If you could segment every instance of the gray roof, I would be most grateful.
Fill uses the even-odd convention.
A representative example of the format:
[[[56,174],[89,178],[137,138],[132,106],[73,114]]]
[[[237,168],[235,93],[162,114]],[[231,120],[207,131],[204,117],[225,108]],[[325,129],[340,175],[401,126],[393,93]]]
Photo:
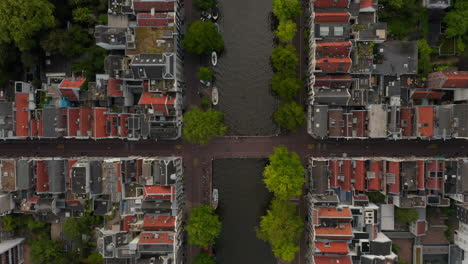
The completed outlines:
[[[313,164],[311,170],[311,188],[313,191],[314,195],[325,194],[328,190],[328,169],[327,162],[325,161],[313,161]]]
[[[391,240],[389,240],[384,242],[378,241],[371,241],[370,244],[370,253],[373,255],[381,256],[385,256],[390,255],[391,251],[391,244],[392,244]]]
[[[455,125],[454,126],[454,135],[455,137],[464,138],[468,137],[468,105],[453,105],[453,116]]]
[[[158,160],[153,163],[153,172],[154,184],[166,185],[170,185],[175,183],[175,178],[173,179],[172,180],[171,175],[175,176],[176,172],[176,168],[173,160]]]
[[[2,101],[4,102],[0,102],[0,138],[4,138],[14,136],[14,132],[13,113],[13,106],[11,102],[10,102]]]
[[[386,30],[387,28],[387,24],[382,22],[382,23],[369,24],[368,28],[366,29],[359,30],[359,40],[362,41],[380,40],[384,40],[378,37],[376,33],[376,30]]]
[[[104,60],[104,67],[105,73],[109,75],[111,77],[116,77],[116,73],[123,68],[122,67],[123,56],[119,55],[108,55],[110,56],[106,56]]]
[[[328,106],[324,105],[314,105],[312,111],[312,126],[311,128],[312,132],[312,136],[316,138],[323,138],[327,137],[328,133],[328,126],[327,128],[328,120]]]
[[[99,25],[95,27],[95,31],[94,36],[96,40],[97,45],[102,44],[113,46],[113,47],[121,49],[125,49],[126,45],[126,33],[127,29],[125,28],[114,28],[102,25]]]
[[[327,42],[330,41],[335,41],[333,40],[340,41],[346,40],[349,38],[349,34],[351,30],[350,25],[349,23],[319,23],[321,24],[316,23],[315,26],[315,37]]]
[[[35,208],[36,213],[40,214],[44,214],[53,213],[55,209],[54,208],[54,199],[52,198],[40,198],[37,202]]]
[[[72,192],[78,194],[85,194],[86,192],[86,167],[72,167],[71,170],[71,181]]]
[[[93,214],[102,216],[110,212],[111,207],[111,203],[109,200],[103,199],[95,199],[93,203]]]
[[[49,192],[52,193],[61,193],[65,192],[66,188],[65,183],[65,161],[63,160],[48,160],[47,163],[48,174],[49,180]]]
[[[10,211],[14,208],[14,205],[11,194],[9,193],[4,193],[0,195],[0,214],[3,214]]]
[[[314,104],[334,105],[338,105],[342,106],[347,105],[351,97],[350,92],[346,89],[329,89],[315,88]]]
[[[102,192],[102,161],[91,161],[90,164],[90,188],[91,194],[101,194]]]
[[[377,53],[376,66],[375,73],[390,75],[415,74],[417,73],[418,57],[418,49],[417,42],[413,41],[387,41],[377,46]]]
[[[16,163],[16,168],[17,172],[16,173],[16,177],[17,185],[18,189],[28,189],[33,185],[33,181],[32,176],[33,171],[30,161],[24,160],[18,160]]]
[[[61,109],[56,107],[45,107],[47,108],[43,108],[42,112],[43,124],[43,136],[46,137],[50,137],[52,138],[65,136],[66,129],[65,128],[65,120],[64,115],[61,114]]]
[[[130,66],[136,79],[175,79],[175,60],[176,58],[175,53],[165,53],[163,54],[140,54],[135,56],[131,61]]]
[[[453,105],[436,105],[435,107],[434,105],[435,111],[435,117],[434,136],[440,138],[450,138],[452,133],[452,113]]]

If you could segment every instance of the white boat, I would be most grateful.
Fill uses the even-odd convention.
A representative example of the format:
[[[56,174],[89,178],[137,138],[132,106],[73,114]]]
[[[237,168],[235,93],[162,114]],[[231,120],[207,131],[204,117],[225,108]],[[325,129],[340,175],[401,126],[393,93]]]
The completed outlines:
[[[216,52],[212,52],[211,57],[211,62],[213,66],[216,66],[217,64],[217,54]]]
[[[217,105],[218,103],[219,98],[218,89],[215,87],[213,87],[212,92],[212,103],[213,105]]]
[[[218,205],[219,196],[218,189],[213,189],[211,204],[214,209],[216,209]]]

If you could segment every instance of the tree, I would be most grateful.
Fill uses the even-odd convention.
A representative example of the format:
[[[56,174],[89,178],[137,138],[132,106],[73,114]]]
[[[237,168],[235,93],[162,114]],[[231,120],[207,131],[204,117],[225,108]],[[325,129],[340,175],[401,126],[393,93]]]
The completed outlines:
[[[287,148],[283,147],[278,147],[274,149],[274,154],[269,156],[269,165],[266,166],[263,172],[264,179],[263,180],[268,190],[274,193],[278,199],[285,200],[302,195],[302,187],[305,181],[305,170],[301,163],[299,156],[294,152],[289,152]]]
[[[78,25],[73,25],[69,30],[67,39],[66,44],[66,48],[63,52],[63,54],[69,57],[73,57],[76,56],[81,55],[86,52],[86,48],[90,48],[95,51],[98,50],[104,51],[105,50],[99,47],[96,48],[91,39],[89,33],[85,29]],[[95,61],[99,64],[101,62]]]
[[[291,71],[287,71],[285,72],[277,72],[273,75],[272,82],[272,90],[282,99],[286,101],[290,101],[295,97],[302,86],[302,82],[297,78],[295,76],[295,72]]]
[[[297,24],[290,20],[280,20],[278,28],[275,32],[276,35],[281,42],[288,42],[292,41],[297,31]]]
[[[76,22],[89,23],[91,20],[91,12],[89,8],[85,7],[80,7],[75,9],[74,9],[72,13],[73,17],[73,20]]]
[[[186,229],[188,233],[190,243],[193,244],[204,247],[208,247],[214,245],[216,239],[220,234],[222,225],[217,214],[214,213],[214,209],[209,205],[203,204],[191,210],[189,215],[188,224],[186,225]]]
[[[281,105],[278,109],[274,114],[274,121],[279,125],[291,131],[297,131],[299,127],[301,127],[305,122],[306,116],[302,106],[293,101],[285,104]]]
[[[86,259],[82,260],[83,263],[88,264],[102,264],[104,263],[104,259],[102,255],[96,251],[93,251]]]
[[[426,75],[430,72],[432,68],[431,57],[432,49],[424,38],[420,40],[419,39],[417,43],[418,45],[418,54],[419,52],[418,66],[419,72],[424,75]]]
[[[2,0],[0,3],[0,43],[9,43],[14,42],[17,47],[22,51],[29,49],[35,44],[33,40],[34,35],[43,29],[52,28],[55,24],[55,19],[53,15],[54,7],[48,0],[36,0],[32,1],[28,0]]]
[[[208,143],[208,142],[212,137],[223,136],[227,131],[227,126],[223,124],[223,113],[215,110],[211,109],[204,111],[199,108],[195,106],[190,111],[186,112],[183,118],[184,122],[183,131],[183,138],[191,143],[195,143],[203,145]]]
[[[410,209],[396,208],[396,211],[395,216],[396,220],[406,224],[408,225],[417,221],[419,216],[418,212],[415,209],[411,208]]]
[[[296,206],[295,206],[289,202],[276,199],[274,199],[271,204],[270,208],[267,212],[267,215],[261,217],[260,226],[257,232],[257,236],[261,239],[269,242],[272,248],[274,255],[284,261],[290,262],[294,259],[296,254],[299,250],[298,242],[300,239],[303,229],[304,224],[302,218],[296,214]]]
[[[83,73],[85,78],[86,76],[87,82],[95,80],[96,74],[104,71],[104,59],[107,54],[106,50],[98,46],[92,46],[86,50],[86,54],[85,58],[78,62],[73,65],[72,66],[73,71],[79,73]]]
[[[12,215],[6,215],[1,218],[1,222],[3,229],[5,229],[7,231],[14,231],[17,227],[17,223],[15,219]]]
[[[468,19],[466,19],[468,16],[468,1],[455,1],[455,7],[452,11],[448,12],[444,18],[444,22],[448,25],[445,31],[445,35],[450,38],[457,36],[463,36],[467,34],[468,30]]]
[[[400,9],[404,6],[405,2],[404,0],[389,0],[388,2],[390,6],[391,7],[396,9]]]
[[[299,61],[296,51],[293,45],[279,45],[273,49],[272,56],[271,58],[273,66],[276,70],[277,71],[295,71]]]
[[[183,40],[183,44],[186,50],[191,53],[196,54],[208,54],[214,51],[219,52],[223,50],[224,46],[222,35],[218,32],[216,27],[212,21],[206,21],[198,20],[189,26],[188,30]]]
[[[273,14],[280,20],[286,20],[290,19],[292,20],[298,17],[302,11],[301,6],[301,4],[299,0],[273,0]]]
[[[211,68],[209,67],[199,67],[199,69],[197,73],[197,77],[201,80],[206,81],[212,81],[213,77],[213,72]]]
[[[207,253],[208,252],[202,251],[196,257],[194,261],[194,264],[216,264],[216,263],[212,256]]]
[[[63,54],[66,52],[67,48],[67,44],[68,35],[67,31],[66,31],[62,29],[54,29],[47,34],[45,38],[41,40],[40,45],[43,50],[47,52],[54,53],[58,52],[59,53]]]
[[[74,218],[67,218],[64,223],[63,226],[63,230],[67,237],[71,239],[77,239],[81,237],[83,228],[82,224],[78,219]]]
[[[30,256],[33,264],[40,264],[61,263],[66,263],[66,256],[63,247],[59,242],[55,241],[42,237],[31,241],[31,247]]]
[[[198,10],[203,11],[207,10],[216,6],[216,1],[214,0],[194,0],[194,5]]]

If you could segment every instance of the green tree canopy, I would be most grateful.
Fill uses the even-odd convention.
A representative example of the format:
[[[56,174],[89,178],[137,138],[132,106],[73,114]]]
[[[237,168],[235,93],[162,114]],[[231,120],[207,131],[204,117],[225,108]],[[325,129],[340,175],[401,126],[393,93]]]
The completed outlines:
[[[104,259],[102,255],[96,251],[93,251],[88,257],[81,261],[84,263],[87,264],[102,264],[104,263]]]
[[[183,45],[188,52],[195,54],[208,54],[214,51],[219,52],[223,50],[224,46],[222,35],[218,32],[216,27],[212,21],[206,21],[198,20],[190,25],[183,41]]]
[[[195,143],[203,145],[208,143],[211,138],[219,136],[223,136],[227,131],[227,126],[223,122],[224,117],[223,113],[215,110],[211,109],[204,111],[199,108],[194,106],[190,111],[186,112],[183,118],[184,124],[183,129],[183,133],[182,137],[186,140],[191,143]]]
[[[267,216],[261,216],[260,227],[256,235],[261,239],[270,243],[275,256],[285,261],[290,262],[294,260],[296,254],[299,250],[298,242],[299,242],[303,229],[304,224],[302,218],[296,214],[296,206],[295,206],[289,202],[276,199],[274,199],[269,210],[267,212]]]
[[[216,6],[216,1],[214,0],[194,0],[194,5],[198,10],[203,11],[207,10]]]
[[[213,257],[206,252],[207,251],[202,251],[195,257],[194,264],[216,264],[216,263]]]
[[[418,212],[414,209],[413,208],[407,209],[400,208],[396,208],[395,216],[396,220],[409,225],[409,224],[413,223],[417,221],[419,216]]]
[[[43,50],[47,52],[54,53],[59,53],[63,54],[66,52],[67,48],[67,44],[68,35],[67,31],[66,31],[62,29],[55,29],[51,31],[41,40],[40,45]]]
[[[91,11],[89,8],[85,7],[81,7],[74,9],[72,13],[73,17],[73,20],[76,22],[89,23],[91,20],[92,16]]]
[[[30,240],[31,246],[30,256],[33,264],[40,264],[61,263],[66,263],[67,261],[66,254],[61,243],[42,237],[31,241]]]
[[[289,152],[287,148],[283,147],[278,147],[274,149],[274,154],[269,156],[269,165],[266,166],[263,173],[264,178],[263,180],[268,190],[274,193],[276,197],[282,200],[286,200],[293,197],[296,197],[302,194],[302,187],[305,181],[305,170],[301,163],[299,156],[294,152]]]
[[[55,25],[55,19],[53,13],[54,7],[48,0],[0,0],[0,43],[8,43],[13,42],[22,51],[29,49],[35,44],[33,38],[35,34],[44,29],[50,28]]]
[[[464,0],[455,2],[455,8],[448,12],[444,18],[444,22],[447,23],[447,27],[445,31],[445,35],[450,38],[457,36],[466,36],[468,33],[468,1]]]
[[[278,109],[274,114],[274,121],[279,125],[291,131],[295,131],[305,123],[306,116],[304,110],[302,106],[293,101],[288,103],[281,105]]]
[[[290,19],[292,20],[298,17],[302,11],[301,4],[299,0],[273,0],[273,14],[280,20],[286,20]]]
[[[197,77],[201,80],[208,81],[212,81],[213,77],[213,72],[211,68],[209,67],[199,67],[197,74]]]
[[[418,69],[421,74],[426,75],[430,72],[432,68],[431,57],[432,49],[424,38],[420,40],[419,39],[417,43],[418,45],[418,51],[419,55],[418,62]]]
[[[17,223],[18,223],[15,218],[12,215],[8,214],[10,215],[6,215],[0,218],[3,229],[4,229],[7,231],[14,231],[17,227]]]
[[[275,70],[278,71],[295,71],[299,61],[298,56],[295,49],[293,45],[279,45],[273,49],[271,60],[272,60],[272,64]]]
[[[284,72],[277,72],[273,75],[272,82],[272,90],[282,99],[286,101],[290,101],[295,97],[302,86],[302,82],[296,77],[296,73],[292,71],[288,71]]]
[[[63,230],[67,237],[73,239],[78,239],[82,234],[83,227],[79,220],[78,220],[75,218],[67,218],[64,223],[63,226]]]
[[[194,208],[190,211],[188,222],[186,229],[188,233],[190,243],[193,244],[204,247],[208,247],[214,244],[216,239],[220,234],[222,225],[219,219],[219,216],[214,213],[214,209],[209,205],[203,204],[198,207]]]
[[[297,31],[297,27],[296,23],[291,20],[281,20],[279,23],[278,28],[275,32],[276,35],[280,41],[286,43],[292,41]]]

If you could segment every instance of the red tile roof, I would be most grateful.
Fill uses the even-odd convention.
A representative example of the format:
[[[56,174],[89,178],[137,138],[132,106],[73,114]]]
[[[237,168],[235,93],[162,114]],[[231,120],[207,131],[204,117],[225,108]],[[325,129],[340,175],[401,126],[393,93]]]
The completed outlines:
[[[436,172],[440,172],[444,170],[443,161],[441,160],[432,160],[427,162],[426,163],[426,170],[429,171]]]
[[[350,14],[347,12],[332,12],[328,13],[315,13],[315,22],[318,23],[347,23],[349,22]]]
[[[353,177],[355,181],[353,185],[355,190],[362,191],[366,190],[365,189],[365,173],[366,173],[365,169],[365,165],[364,161],[358,160],[355,161],[355,167],[353,171]]]
[[[91,122],[92,116],[91,109],[87,107],[80,107],[80,118],[79,122],[80,132],[81,137],[88,137],[88,131],[91,131]]]
[[[372,9],[376,10],[377,8],[376,3],[375,5],[374,0],[360,0],[360,9]]]
[[[21,137],[28,137],[29,135],[29,121],[30,117],[29,106],[28,97],[29,99],[29,94],[23,93],[17,93],[15,94],[16,122],[16,136]]]
[[[353,235],[352,229],[350,224],[339,224],[338,227],[321,227],[319,226],[315,227],[315,235],[318,237],[331,237],[337,239],[348,239],[352,237]]]
[[[61,88],[76,88],[78,89],[85,83],[86,79],[87,78],[82,77],[78,77],[76,78],[66,78],[62,80],[58,87]]]
[[[145,11],[149,12],[153,8],[154,8],[156,12],[163,12],[174,11],[175,9],[175,1],[173,0],[166,0],[168,1],[162,0],[133,0],[133,6],[136,11]]]
[[[416,223],[416,235],[423,235],[425,234],[427,230],[426,229],[426,221],[422,220],[421,220]]]
[[[145,186],[144,189],[144,195],[145,199],[160,200],[173,200],[175,193],[175,186],[167,186],[154,185],[150,186]]]
[[[350,58],[349,57],[337,58],[325,57],[327,58],[321,58],[316,60],[316,67],[320,70],[327,73],[338,72],[349,72],[352,62]]]
[[[351,191],[351,183],[352,171],[351,160],[344,160],[342,165],[342,169],[343,179],[341,186],[343,191]]]
[[[36,175],[37,179],[36,184],[36,191],[37,193],[41,193],[48,192],[49,190],[49,184],[48,170],[45,161],[36,161]]]
[[[151,93],[143,93],[140,99],[138,104],[141,105],[151,105],[155,110],[156,111],[161,112],[167,115],[169,109],[174,109],[175,100],[175,96],[162,96],[161,94]]]
[[[80,124],[79,120],[80,116],[80,109],[78,108],[67,108],[67,135],[70,137],[76,137],[78,133],[79,127],[80,129]]]
[[[349,0],[315,0],[314,5],[315,8],[347,8],[349,4]]]
[[[175,226],[175,222],[176,218],[172,216],[165,216],[161,215],[155,216],[146,215],[144,218],[143,226],[144,230],[148,231],[167,230],[174,230]]]
[[[382,165],[382,161],[370,161],[370,166],[369,171],[373,172],[374,176],[374,178],[370,179],[368,179],[368,190],[371,191],[380,191],[381,189],[381,178],[380,180],[381,175]]]
[[[120,114],[120,136],[125,138],[128,137],[128,128],[127,124],[128,114]]]
[[[351,257],[347,256],[347,257],[326,256],[314,256],[314,260],[315,264],[352,264]]]
[[[95,138],[99,138],[106,137],[106,122],[107,116],[106,112],[108,111],[107,108],[93,107],[93,112],[92,110],[93,116],[92,128],[93,127],[92,133],[92,137]]]
[[[326,74],[328,75],[317,75],[315,78],[315,82],[314,86],[317,87],[321,87],[340,88],[350,88],[352,82],[352,78],[351,75],[345,74],[332,75]]]
[[[174,242],[174,235],[173,233],[161,232],[141,232],[139,238],[139,244],[167,244],[172,245]]]
[[[394,194],[399,194],[400,192],[400,163],[398,162],[389,161],[388,164],[388,172],[395,175],[395,183],[389,184],[388,192]]]
[[[413,136],[413,112],[414,112],[412,108],[401,108],[400,112],[401,126],[403,131],[402,132],[402,136],[406,137],[410,137]]]
[[[437,190],[441,190],[443,186],[443,179],[441,178],[437,178],[431,177],[427,179],[426,184],[426,189]]]
[[[329,137],[341,137],[343,133],[343,129],[342,129],[341,125],[343,118],[343,109],[330,109],[328,112],[328,129]]]
[[[340,211],[338,208],[334,207],[322,207],[318,209],[318,214],[319,218],[347,218],[351,219],[352,217],[351,211],[349,207],[340,208]]]
[[[429,74],[428,79],[428,87],[431,89],[435,89],[446,88],[450,89],[457,88],[468,88],[468,71],[460,71],[456,72],[436,72]]]
[[[425,166],[424,161],[420,160],[418,161],[417,162],[418,171],[417,186],[418,190],[424,190],[425,188],[425,182],[424,184],[425,178]]]
[[[122,230],[125,231],[129,231],[130,229],[131,224],[135,222],[136,218],[136,216],[134,215],[127,215],[123,217],[122,226]]]
[[[346,242],[327,242],[329,243],[323,242],[316,242],[315,245],[316,249],[316,253],[320,253],[337,254],[348,254],[349,252],[349,248]]]
[[[367,111],[365,110],[353,110],[352,113],[353,121],[352,126],[354,133],[353,137],[365,137],[366,135],[367,128],[366,127],[366,121]]]
[[[329,168],[331,172],[330,186],[333,188],[337,188],[339,185],[338,179],[339,167],[339,162],[337,161],[329,161]]]
[[[30,129],[32,138],[33,137],[38,137],[42,136],[43,129],[42,128],[42,120],[36,120],[32,119],[30,123],[31,125]]]
[[[110,124],[110,128],[106,128],[110,131],[110,134],[107,136],[113,137],[117,137],[118,135],[118,128],[120,124],[119,123],[118,116],[120,116],[116,113],[109,113],[107,116],[107,122],[106,126],[109,126]]]
[[[417,132],[419,137],[425,138],[429,138],[433,137],[434,133],[434,107],[432,106],[416,106],[417,118]]]
[[[36,202],[40,199],[39,198],[38,196],[32,196],[34,197],[30,197],[28,200],[28,202],[34,203],[38,203]]]
[[[321,42],[317,43],[316,52],[317,56],[324,57],[334,57],[349,56],[349,55],[351,51],[351,45],[350,41],[346,41],[342,42]]]
[[[346,137],[352,137],[353,123],[352,113],[344,113],[344,121],[343,136]]]
[[[444,93],[439,91],[429,90],[416,90],[411,94],[411,98],[414,99],[426,99],[439,100],[443,97]]]
[[[69,101],[77,101],[79,100],[78,95],[79,97],[79,88],[59,88],[61,95],[67,99]]]
[[[110,96],[118,97],[122,97],[123,95],[123,91],[119,88],[123,83],[123,81],[119,79],[111,78],[108,79],[107,94]]]
[[[137,15],[137,20],[138,26],[146,26],[155,27],[170,26],[174,24],[174,17],[172,14],[164,13],[157,13],[153,16],[149,13],[141,13]]]

